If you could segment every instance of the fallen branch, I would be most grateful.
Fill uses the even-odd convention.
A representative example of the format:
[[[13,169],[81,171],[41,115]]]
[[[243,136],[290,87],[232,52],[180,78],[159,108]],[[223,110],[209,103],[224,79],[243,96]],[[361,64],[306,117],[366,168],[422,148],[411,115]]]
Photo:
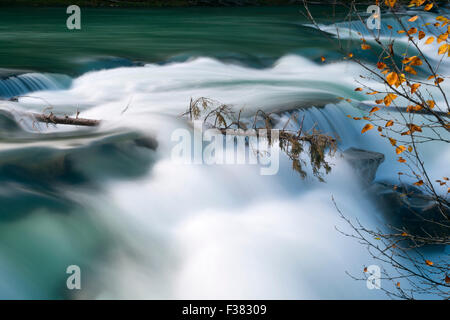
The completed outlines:
[[[30,114],[33,116],[36,121],[45,123],[50,124],[76,125],[81,126],[91,126],[89,127],[97,126],[100,124],[100,120],[87,119],[75,117],[76,118],[66,116],[62,117],[55,116],[52,112],[48,115],[35,113]]]

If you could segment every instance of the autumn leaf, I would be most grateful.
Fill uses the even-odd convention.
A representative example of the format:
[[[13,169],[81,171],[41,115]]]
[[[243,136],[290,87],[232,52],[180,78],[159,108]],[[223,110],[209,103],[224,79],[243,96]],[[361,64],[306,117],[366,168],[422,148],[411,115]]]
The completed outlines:
[[[449,49],[449,44],[444,43],[446,44],[441,45],[438,50],[438,54],[440,55],[446,53]]]
[[[369,271],[368,270],[366,266],[363,270],[365,272]]]
[[[363,128],[361,132],[362,134],[374,128],[374,125],[370,124],[366,124]]]
[[[408,151],[411,152],[413,151],[413,147],[412,146],[408,146]]]
[[[425,42],[426,46],[427,44],[431,44],[434,40],[435,38],[432,36],[430,36]]]
[[[405,237],[409,235],[405,232],[404,232],[400,235]]]
[[[417,28],[413,27],[409,29],[407,33],[410,35],[413,34],[417,33]]]
[[[393,8],[396,2],[396,0],[385,0],[385,4],[390,7],[392,8],[392,6]]]
[[[433,109],[435,105],[435,102],[432,100],[427,100],[426,102],[431,110],[432,109]]]
[[[321,61],[324,62],[325,62],[326,58],[322,56],[321,57]]]
[[[405,71],[412,74],[417,75],[417,71],[410,66],[406,66],[404,69]]]
[[[405,149],[406,151],[406,147],[402,145],[401,145],[397,147],[396,150],[396,154],[401,154]]]
[[[418,19],[418,15],[417,15],[415,16],[414,16],[407,20],[410,22],[413,22],[417,20]]]
[[[389,127],[393,125],[395,123],[391,120],[390,120],[386,123],[385,127]]]
[[[362,91],[364,89],[360,88],[357,88],[353,91]]]
[[[447,274],[444,280],[446,282],[444,283],[450,284],[450,278]]]
[[[426,35],[424,31],[419,31],[419,40],[423,39]]]
[[[428,266],[432,266],[434,263],[433,262],[429,260],[425,260],[425,262]]]
[[[406,163],[406,160],[404,158],[400,157],[398,158],[398,162],[402,163]]]
[[[422,186],[424,184],[423,180],[420,180],[414,183],[413,184],[413,185],[418,186]]]
[[[378,107],[373,107],[370,111],[369,113],[372,113],[377,111],[381,109]]]
[[[390,93],[385,96],[384,101],[385,105],[388,106],[392,103],[391,102],[397,98],[397,95]]]
[[[379,69],[383,69],[387,67],[387,65],[386,64],[382,62],[378,62],[377,64],[377,68]]]
[[[363,43],[362,45],[361,43],[361,48],[364,50],[368,50],[372,47],[370,45]]]
[[[411,123],[412,124],[407,124],[407,127],[410,129],[411,133],[418,131],[416,132],[422,132],[422,131],[421,127]]]
[[[411,94],[414,94],[421,85],[422,84],[419,84],[415,83],[417,84],[412,84],[411,87]]]
[[[425,12],[426,11],[432,10],[430,9],[433,7],[433,3],[430,3],[428,4],[424,7]]]
[[[397,142],[395,139],[391,138],[389,138],[389,140],[392,146],[395,146]]]
[[[437,85],[442,82],[444,81],[444,79],[439,77],[433,82]]]
[[[448,34],[446,33],[439,35],[437,39],[437,43],[439,43],[444,41],[448,38]]]
[[[399,288],[400,288],[400,282],[397,282],[396,286]]]
[[[397,82],[398,78],[398,76],[396,72],[393,72],[389,73],[386,77],[386,81],[387,79],[388,84],[392,86],[393,85]]]
[[[366,93],[368,95],[372,95],[380,93],[377,91],[372,91],[374,92]]]

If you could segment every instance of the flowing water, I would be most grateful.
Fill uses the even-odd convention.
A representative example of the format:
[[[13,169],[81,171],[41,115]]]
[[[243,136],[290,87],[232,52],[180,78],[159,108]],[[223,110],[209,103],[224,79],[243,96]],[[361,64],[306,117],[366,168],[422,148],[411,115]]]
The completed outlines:
[[[364,282],[353,281],[345,272],[360,274],[363,266],[373,263],[365,248],[336,231],[336,227],[349,230],[331,201],[332,195],[344,213],[373,227],[383,225],[383,215],[363,189],[351,167],[339,156],[332,159],[333,168],[323,184],[310,175],[304,181],[294,172],[288,158],[281,154],[279,173],[271,176],[260,175],[259,167],[252,165],[182,165],[171,160],[172,134],[179,127],[193,131],[179,115],[186,111],[191,98],[208,97],[244,110],[248,115],[259,109],[278,113],[281,125],[294,112],[305,115],[305,127],[316,125],[322,131],[340,138],[339,150],[354,146],[384,153],[387,158],[378,170],[376,179],[394,179],[399,168],[393,148],[375,133],[359,134],[364,123],[349,120],[347,114],[362,115],[362,111],[337,96],[364,102],[368,97],[355,91],[355,79],[365,71],[348,60],[342,60],[330,44],[303,16],[298,7],[273,8],[111,9],[82,9],[82,31],[66,30],[64,9],[3,9],[0,13],[0,96],[5,99],[24,94],[18,102],[0,101],[0,298],[256,298],[290,299],[383,298],[381,290],[368,290]],[[47,112],[50,105],[53,113],[73,115],[79,110],[82,117],[104,120],[98,129],[88,129],[36,124],[26,115],[26,111]],[[448,147],[429,146],[426,160],[431,172],[448,167],[450,152]],[[76,264],[82,269],[82,290],[72,291],[66,289],[66,268]],[[332,23],[324,6],[313,9],[323,25]],[[357,51],[358,44],[349,38],[342,40]],[[298,128],[299,123],[290,122],[290,128]],[[327,56],[327,63],[320,62],[321,56]],[[377,61],[367,55],[368,64]]]

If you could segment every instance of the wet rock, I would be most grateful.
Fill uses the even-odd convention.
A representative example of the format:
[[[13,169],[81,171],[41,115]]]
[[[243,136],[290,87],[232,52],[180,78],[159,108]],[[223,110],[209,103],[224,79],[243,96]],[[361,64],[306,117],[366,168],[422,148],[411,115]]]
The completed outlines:
[[[368,185],[374,180],[377,170],[379,166],[384,160],[385,156],[381,153],[360,149],[353,148],[353,147],[344,151],[343,154],[344,159],[355,169],[356,173],[362,180],[363,184]]]
[[[398,186],[388,181],[381,181],[373,184],[367,191],[375,198],[376,205],[380,207],[385,214],[388,223],[398,228],[405,228],[411,234],[419,236],[424,236],[428,235],[441,237],[450,235],[450,226],[449,221],[445,219],[438,205],[430,195],[425,194],[420,190],[414,186],[403,184],[405,185]],[[450,217],[450,208],[444,206],[444,214]]]

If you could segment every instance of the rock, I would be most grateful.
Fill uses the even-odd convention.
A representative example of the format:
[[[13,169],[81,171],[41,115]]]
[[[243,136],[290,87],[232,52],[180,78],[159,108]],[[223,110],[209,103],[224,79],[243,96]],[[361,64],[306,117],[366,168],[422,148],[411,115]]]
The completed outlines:
[[[373,184],[367,191],[374,197],[376,203],[385,214],[388,223],[398,228],[405,228],[409,234],[420,236],[428,235],[441,237],[450,235],[450,228],[449,221],[444,218],[436,202],[432,197],[424,193],[416,187],[409,185],[396,186],[392,183],[387,181],[381,181]],[[447,215],[450,215],[450,210],[447,206],[445,209]]]
[[[378,168],[380,164],[384,161],[384,154],[381,153],[354,148],[353,147],[344,151],[343,154],[344,159],[354,168],[357,174],[365,185],[370,185],[374,179]]]

